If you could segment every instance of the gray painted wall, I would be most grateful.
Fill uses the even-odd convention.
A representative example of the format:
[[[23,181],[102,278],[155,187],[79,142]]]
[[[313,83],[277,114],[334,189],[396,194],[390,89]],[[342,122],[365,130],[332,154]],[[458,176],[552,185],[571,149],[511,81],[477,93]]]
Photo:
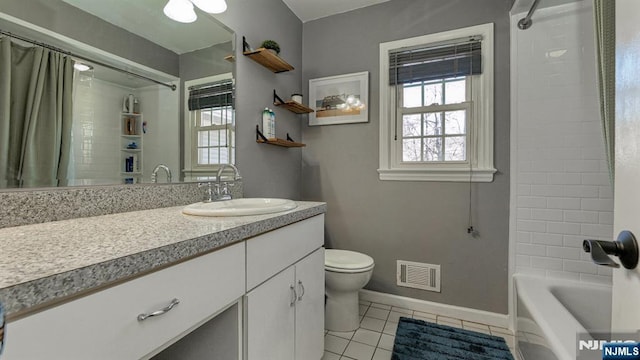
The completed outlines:
[[[301,199],[301,169],[302,157],[300,148],[285,148],[269,145],[255,143],[255,126],[261,122],[261,112],[267,106],[273,108],[276,114],[276,132],[278,137],[285,138],[287,131],[294,140],[301,140],[301,124],[306,118],[272,105],[272,95],[274,88],[283,97],[301,91],[302,43],[302,23],[281,0],[228,0],[228,11],[216,17],[236,32],[236,76],[237,90],[236,94],[237,118],[236,138],[237,144],[237,163],[242,175],[245,197],[268,196]],[[296,69],[289,72],[274,74],[249,58],[242,55],[242,36],[246,36],[247,41],[256,49],[263,40],[270,39],[277,41],[281,48],[280,56]]]
[[[303,127],[303,141],[308,145],[303,151],[303,199],[320,200],[328,202],[326,218],[326,246],[361,251],[373,257],[377,265],[367,289],[431,301],[507,314],[509,183],[509,12],[512,0],[393,0],[386,3],[305,23],[303,27],[303,84],[308,95],[308,79],[369,70],[369,123],[363,124]],[[469,201],[469,183],[379,181],[377,170],[379,163],[379,43],[491,22],[495,23],[495,163],[498,170],[493,183],[473,183],[473,223],[480,235],[475,239],[467,234]],[[396,259],[442,264],[442,293],[435,293],[396,286]]]
[[[111,24],[97,17],[82,11],[60,0],[1,0],[0,11],[55,32],[64,35],[114,54],[172,75],[178,76],[178,55],[171,51],[143,38]]]
[[[233,70],[233,64],[223,59],[226,55],[232,54],[233,45],[230,41],[215,45],[210,47],[179,55],[180,70],[179,75],[182,82],[188,81],[204,77],[230,72]]]

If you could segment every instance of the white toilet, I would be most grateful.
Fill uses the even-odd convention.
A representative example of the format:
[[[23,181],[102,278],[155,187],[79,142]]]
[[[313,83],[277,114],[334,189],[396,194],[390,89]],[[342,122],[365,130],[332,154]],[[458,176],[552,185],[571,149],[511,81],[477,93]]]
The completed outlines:
[[[325,319],[325,326],[327,330],[344,332],[356,330],[359,326],[359,308],[358,293],[370,280],[374,266],[374,261],[370,256],[353,251],[330,249],[325,249],[325,292],[326,296]]]

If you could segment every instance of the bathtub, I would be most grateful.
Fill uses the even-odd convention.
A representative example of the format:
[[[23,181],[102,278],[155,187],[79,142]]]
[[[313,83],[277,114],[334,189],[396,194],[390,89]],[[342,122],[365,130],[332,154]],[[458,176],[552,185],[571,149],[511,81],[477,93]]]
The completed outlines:
[[[523,360],[575,360],[577,349],[577,334],[593,333],[599,331],[609,331],[611,322],[611,286],[584,283],[564,280],[535,277],[526,275],[516,274],[514,278],[516,295],[516,355]]]

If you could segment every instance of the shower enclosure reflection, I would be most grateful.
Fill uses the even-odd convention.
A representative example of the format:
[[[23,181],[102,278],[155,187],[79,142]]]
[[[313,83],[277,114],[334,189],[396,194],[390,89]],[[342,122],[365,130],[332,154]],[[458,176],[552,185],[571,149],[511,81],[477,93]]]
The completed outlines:
[[[72,68],[66,76],[49,75],[43,83],[52,88],[65,88],[63,94],[33,105],[29,94],[30,82],[22,78],[3,76],[11,93],[9,100],[0,99],[0,174],[0,188],[117,184],[151,182],[154,165],[165,164],[177,180],[183,180],[180,152],[193,152],[190,148],[184,149],[181,133],[185,117],[184,83],[234,72],[234,64],[223,59],[234,52],[235,34],[207,13],[199,13],[197,23],[179,24],[163,16],[162,3],[152,0],[98,2],[91,0],[3,0],[0,16],[0,28],[5,34],[0,36],[9,47],[24,48],[26,53],[43,51],[42,47],[21,39],[33,40],[63,50],[47,49],[45,57],[57,64],[63,60],[51,60],[55,55],[72,63],[88,65],[85,69]],[[218,144],[219,151],[233,152],[233,139],[228,139],[228,148]],[[233,114],[233,102],[224,104]],[[16,113],[15,103],[22,103]],[[233,128],[227,134],[233,136]],[[151,80],[133,75],[138,74]]]

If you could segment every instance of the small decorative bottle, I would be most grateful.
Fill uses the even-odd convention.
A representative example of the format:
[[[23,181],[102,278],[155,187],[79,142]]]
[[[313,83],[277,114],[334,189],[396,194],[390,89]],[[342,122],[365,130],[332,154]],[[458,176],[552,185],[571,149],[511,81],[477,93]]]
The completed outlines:
[[[262,132],[264,136],[268,139],[272,138],[271,133],[271,114],[269,108],[265,108],[262,113]]]
[[[270,123],[271,137],[275,139],[276,137],[276,132],[275,127],[276,129],[275,120],[275,112],[271,109],[269,109],[270,115]]]

